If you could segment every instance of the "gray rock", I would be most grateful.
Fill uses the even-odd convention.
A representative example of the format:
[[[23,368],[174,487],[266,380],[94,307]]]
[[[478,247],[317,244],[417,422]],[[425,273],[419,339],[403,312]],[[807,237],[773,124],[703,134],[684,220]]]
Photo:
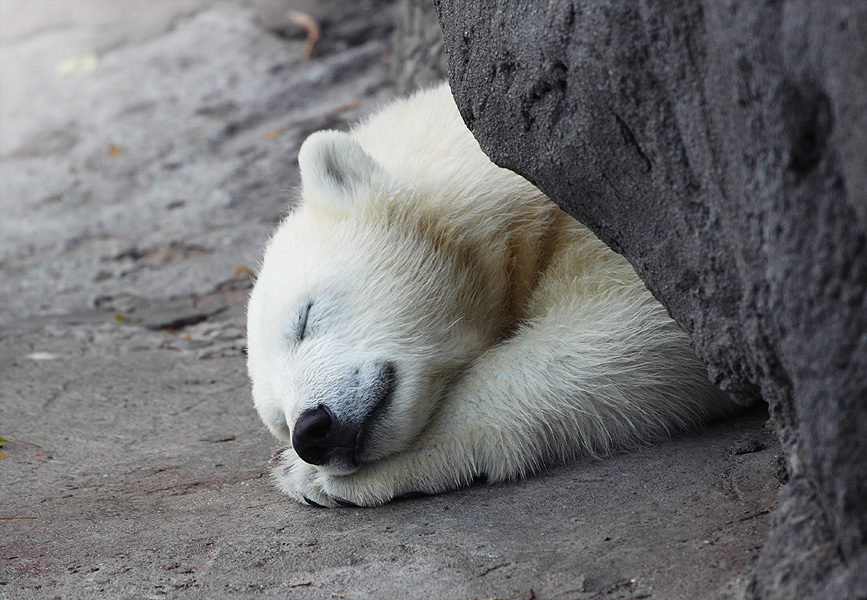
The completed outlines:
[[[867,589],[867,286],[867,8],[859,1],[637,3],[626,0],[592,0],[548,3],[439,0],[437,4],[444,33],[452,89],[468,126],[494,161],[527,177],[632,262],[645,282],[689,334],[715,382],[746,402],[760,395],[768,402],[786,453],[790,481],[777,512],[774,529],[744,593],[758,598],[857,598]]]
[[[392,75],[397,93],[406,94],[420,88],[431,86],[447,78],[447,69],[442,36],[433,3],[425,0],[401,0],[398,4],[399,10],[392,39]]]

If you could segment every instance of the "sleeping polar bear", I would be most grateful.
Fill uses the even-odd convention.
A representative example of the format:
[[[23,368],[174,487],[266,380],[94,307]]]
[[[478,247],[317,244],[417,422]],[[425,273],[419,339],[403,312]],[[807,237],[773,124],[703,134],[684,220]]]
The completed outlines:
[[[317,506],[380,505],[400,495],[445,492],[482,478],[495,482],[522,477],[548,465],[582,455],[596,456],[641,443],[731,412],[736,406],[709,381],[688,340],[623,259],[521,177],[490,162],[463,123],[446,84],[393,103],[350,132],[324,131],[311,135],[300,149],[301,203],[271,238],[248,307],[248,365],[256,408],[273,435],[292,444],[270,461],[277,486],[296,500]]]

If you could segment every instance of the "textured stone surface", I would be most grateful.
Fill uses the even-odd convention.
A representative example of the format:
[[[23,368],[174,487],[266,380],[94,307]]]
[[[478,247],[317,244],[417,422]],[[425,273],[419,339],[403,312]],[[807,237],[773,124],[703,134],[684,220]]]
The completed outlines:
[[[745,401],[760,395],[769,403],[787,454],[790,478],[772,534],[745,593],[756,598],[857,597],[867,588],[867,307],[867,103],[867,6],[858,1],[720,2],[677,3],[600,0],[550,2],[441,0],[437,3],[449,61],[449,79],[465,120],[491,159],[526,176],[632,262],[647,284],[689,334],[716,382]]]
[[[211,342],[217,321],[236,311],[242,317],[245,295],[265,241],[294,197],[297,148],[308,134],[320,128],[344,126],[391,95],[384,57],[388,51],[389,13],[379,12],[379,26],[370,14],[372,9],[364,3],[319,19],[323,35],[314,62],[308,58],[302,28],[267,30],[257,23],[253,12],[228,4],[182,21],[167,34],[101,52],[105,39],[82,27],[47,31],[5,46],[0,57],[3,78],[0,151],[0,262],[0,326],[19,328],[42,322],[98,322],[117,318],[153,329],[182,330],[197,341]],[[89,69],[64,74],[60,66],[89,55],[96,61]],[[243,320],[232,325],[236,354],[243,348]],[[188,346],[183,337],[172,345]]]
[[[271,486],[265,461],[278,446],[263,429],[251,403],[243,360],[236,357],[201,359],[155,348],[136,335],[123,340],[77,328],[0,335],[0,434],[13,441],[0,448],[0,517],[31,517],[0,521],[0,600],[172,597],[188,599],[284,598],[310,600],[344,597],[355,600],[410,599],[465,600],[473,598],[612,599],[643,597],[683,600],[725,598],[731,580],[757,554],[777,488],[768,482],[778,448],[761,412],[714,426],[708,430],[603,461],[581,461],[519,483],[477,487],[456,493],[395,503],[382,508],[319,510],[290,501]],[[750,450],[742,454],[733,440],[743,440]],[[53,358],[33,359],[35,352],[49,353]]]
[[[420,88],[431,86],[446,79],[447,69],[442,35],[433,3],[425,0],[399,0],[395,29],[392,38],[392,74],[395,84],[396,92],[403,95]]]

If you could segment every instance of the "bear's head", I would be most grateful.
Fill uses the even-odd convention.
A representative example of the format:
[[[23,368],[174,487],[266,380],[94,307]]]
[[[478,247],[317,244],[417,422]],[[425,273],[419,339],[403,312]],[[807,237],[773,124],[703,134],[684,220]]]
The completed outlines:
[[[256,409],[275,437],[290,441],[301,459],[331,473],[344,474],[408,447],[425,426],[449,384],[499,336],[496,294],[478,273],[473,244],[455,233],[447,215],[436,215],[428,196],[385,171],[348,133],[328,131],[312,134],[299,153],[303,201],[283,222],[270,241],[248,306],[248,363]]]

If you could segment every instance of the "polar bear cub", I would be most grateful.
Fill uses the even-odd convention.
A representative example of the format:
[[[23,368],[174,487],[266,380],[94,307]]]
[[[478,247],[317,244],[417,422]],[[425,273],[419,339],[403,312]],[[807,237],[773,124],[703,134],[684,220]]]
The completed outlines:
[[[446,492],[483,477],[493,482],[523,477],[545,466],[582,455],[597,456],[732,412],[733,402],[710,383],[687,338],[640,281],[631,266],[523,178],[490,162],[464,125],[446,84],[391,104],[350,132],[324,131],[311,135],[299,151],[302,186],[300,207],[286,217],[268,245],[248,309],[248,365],[256,408],[273,435],[292,444],[271,459],[276,486],[298,501],[319,506],[378,505],[405,494]]]

